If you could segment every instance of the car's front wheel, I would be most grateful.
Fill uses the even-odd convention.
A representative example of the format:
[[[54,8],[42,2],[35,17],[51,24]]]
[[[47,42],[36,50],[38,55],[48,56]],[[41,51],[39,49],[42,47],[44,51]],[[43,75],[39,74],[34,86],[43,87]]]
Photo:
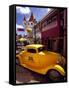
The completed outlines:
[[[50,70],[49,72],[48,70],[47,77],[48,77],[50,81],[55,82],[59,82],[63,80],[63,76],[56,70]]]

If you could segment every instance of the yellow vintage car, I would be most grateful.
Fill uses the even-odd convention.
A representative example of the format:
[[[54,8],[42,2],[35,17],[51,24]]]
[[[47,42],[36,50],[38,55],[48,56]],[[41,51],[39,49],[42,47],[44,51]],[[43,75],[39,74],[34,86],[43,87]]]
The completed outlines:
[[[65,58],[59,54],[54,52],[48,51],[45,49],[44,45],[38,44],[33,44],[25,46],[25,50],[20,52],[20,53],[16,55],[16,63],[19,64],[24,67],[29,69],[33,71],[43,75],[47,75],[51,80],[56,80],[56,81],[60,79],[60,78],[65,76],[65,71],[63,67],[64,67],[65,63]]]

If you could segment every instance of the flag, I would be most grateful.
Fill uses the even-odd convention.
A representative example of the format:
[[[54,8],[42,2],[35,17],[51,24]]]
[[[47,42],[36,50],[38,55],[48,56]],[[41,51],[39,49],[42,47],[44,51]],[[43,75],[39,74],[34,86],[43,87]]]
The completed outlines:
[[[24,31],[24,29],[22,28],[18,28],[17,31]]]

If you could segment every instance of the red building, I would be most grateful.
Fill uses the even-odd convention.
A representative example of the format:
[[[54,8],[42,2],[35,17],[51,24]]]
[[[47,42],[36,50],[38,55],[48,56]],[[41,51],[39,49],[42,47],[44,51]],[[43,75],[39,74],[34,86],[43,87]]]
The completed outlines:
[[[39,32],[41,33],[41,37],[40,40],[41,38],[41,43],[45,45],[47,50],[49,50],[61,53],[62,55],[66,56],[66,52],[68,52],[66,50],[67,46],[66,48],[67,44],[66,45],[67,41],[67,33],[66,35],[67,31],[67,9],[65,8],[60,8],[56,9],[52,9],[39,23],[40,24],[38,24],[34,27],[36,34]],[[37,36],[36,37],[37,39]]]

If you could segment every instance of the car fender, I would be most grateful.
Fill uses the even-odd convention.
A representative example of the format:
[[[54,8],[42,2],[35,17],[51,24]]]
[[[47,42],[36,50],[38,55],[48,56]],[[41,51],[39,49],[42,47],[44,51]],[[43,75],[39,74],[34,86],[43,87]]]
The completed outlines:
[[[55,65],[54,67],[61,75],[65,76],[65,70],[63,69],[64,68],[59,65]]]
[[[59,72],[62,76],[65,76],[65,70],[59,65],[55,65],[47,69],[47,72],[51,70],[55,70]]]

